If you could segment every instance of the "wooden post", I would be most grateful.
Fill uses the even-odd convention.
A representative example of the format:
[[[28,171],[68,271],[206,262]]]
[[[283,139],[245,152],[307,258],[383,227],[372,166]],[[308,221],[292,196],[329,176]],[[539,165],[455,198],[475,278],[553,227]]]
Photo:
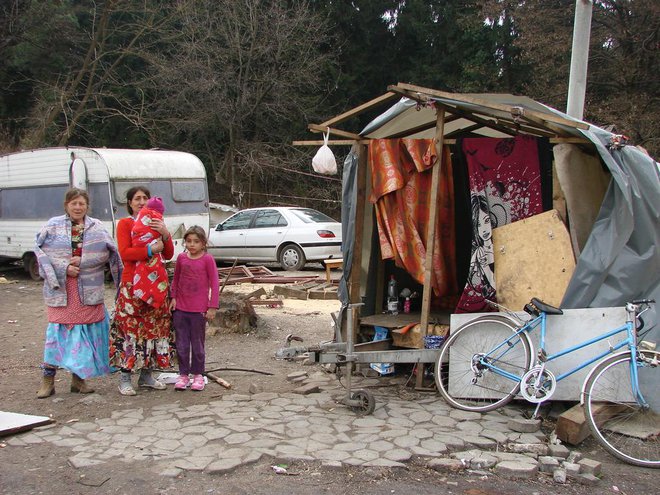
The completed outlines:
[[[424,265],[424,278],[420,325],[421,334],[423,339],[427,335],[429,319],[432,290],[432,276],[433,270],[432,263],[433,253],[435,242],[435,229],[437,221],[437,202],[439,191],[439,183],[441,168],[443,164],[444,150],[444,134],[445,112],[444,108],[438,108],[437,113],[435,142],[436,142],[437,159],[432,169],[432,176],[430,202],[429,204],[431,209],[427,229],[426,237],[427,241],[426,246],[426,253]],[[417,366],[416,388],[421,388],[423,383],[424,365],[420,362]]]

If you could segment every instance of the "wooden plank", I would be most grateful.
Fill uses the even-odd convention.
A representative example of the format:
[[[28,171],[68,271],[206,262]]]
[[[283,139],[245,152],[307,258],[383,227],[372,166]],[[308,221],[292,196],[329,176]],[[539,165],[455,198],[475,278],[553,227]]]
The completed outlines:
[[[249,293],[244,296],[241,296],[245,299],[249,299],[254,297],[258,297],[262,295],[266,295],[266,290],[262,287]]]
[[[331,135],[332,134],[343,137],[358,140],[363,139],[360,135],[344,131],[338,129],[325,127],[314,124],[309,124],[308,129],[315,132],[320,132],[325,133],[329,131]]]
[[[493,236],[495,275],[498,302],[509,308],[520,309],[533,297],[537,297],[547,303],[556,306],[560,304],[575,267],[575,261],[569,235],[556,209],[538,215],[493,229]]]
[[[253,306],[258,305],[258,306],[263,305],[275,307],[275,306],[279,306],[279,307],[283,306],[283,301],[279,299],[269,299],[265,300],[260,299],[256,300],[248,300],[247,303]]]
[[[400,312],[396,315],[383,313],[384,314],[376,314],[363,317],[360,319],[362,325],[367,325],[380,326],[388,328],[397,328],[402,327],[411,323],[419,323],[421,320],[421,316],[420,312],[416,312],[406,313]],[[445,324],[449,324],[450,320],[450,316],[448,312],[433,312],[429,314],[429,322],[436,324],[440,323]]]
[[[288,286],[281,286],[277,285],[272,289],[275,294],[284,296],[286,298],[290,298],[303,300],[307,300],[308,297],[307,290]]]
[[[332,285],[333,286],[316,289],[310,289],[308,292],[308,298],[318,300],[329,300],[338,299],[338,286]]]
[[[55,420],[49,417],[28,415],[24,414],[10,412],[0,411],[0,436],[10,435],[24,431],[30,430],[36,427],[48,424],[55,422]]]
[[[564,442],[573,445],[577,445],[590,436],[591,433],[585,415],[585,410],[581,404],[578,404],[560,415],[557,422],[556,429],[557,437]],[[609,403],[593,404],[593,414],[598,417],[599,426],[608,420],[626,409],[626,405],[618,405]]]
[[[383,103],[385,103],[399,96],[395,93],[392,92],[388,92],[364,103],[326,121],[318,125],[325,127],[340,123],[347,120],[352,117]]]
[[[321,146],[327,143],[323,140],[300,140],[296,141],[292,141],[292,146]],[[340,140],[329,140],[327,144],[330,146],[351,146],[355,144],[356,140],[352,139],[348,140]],[[358,142],[362,144],[366,144],[370,141],[367,139],[360,139]]]
[[[405,83],[398,83],[397,85],[388,87],[388,90],[393,91],[398,88],[420,93],[426,95],[469,103],[508,113],[512,113],[514,106],[500,104],[483,99],[463,94],[452,93],[435,90]],[[524,109],[526,114],[547,121],[578,129],[589,129],[589,125],[581,122],[576,122],[556,115],[543,113],[528,109]]]

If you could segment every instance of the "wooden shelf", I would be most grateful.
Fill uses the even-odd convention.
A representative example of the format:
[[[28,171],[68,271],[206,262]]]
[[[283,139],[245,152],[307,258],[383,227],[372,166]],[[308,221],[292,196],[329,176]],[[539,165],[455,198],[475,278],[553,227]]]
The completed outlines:
[[[412,312],[410,313],[400,313],[396,315],[390,314],[377,314],[359,318],[362,325],[370,325],[379,326],[387,328],[398,328],[413,323],[419,323],[421,319],[421,312]],[[450,324],[450,312],[434,312],[429,315],[429,323]]]

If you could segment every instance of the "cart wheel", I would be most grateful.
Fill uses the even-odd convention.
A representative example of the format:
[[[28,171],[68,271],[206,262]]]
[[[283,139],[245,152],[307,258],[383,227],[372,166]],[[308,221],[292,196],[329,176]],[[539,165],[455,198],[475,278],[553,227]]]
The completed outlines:
[[[362,403],[357,406],[352,406],[351,409],[357,414],[361,416],[372,414],[375,408],[375,399],[372,393],[364,389],[360,389],[352,393],[351,398],[353,400],[358,400]]]

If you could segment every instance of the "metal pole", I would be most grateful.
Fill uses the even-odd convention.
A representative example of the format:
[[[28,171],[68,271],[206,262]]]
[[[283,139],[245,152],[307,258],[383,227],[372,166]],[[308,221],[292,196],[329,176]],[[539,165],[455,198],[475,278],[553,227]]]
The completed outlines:
[[[572,49],[567,105],[567,114],[582,121],[583,115],[586,90],[587,71],[589,47],[592,13],[593,4],[591,0],[576,0]]]

